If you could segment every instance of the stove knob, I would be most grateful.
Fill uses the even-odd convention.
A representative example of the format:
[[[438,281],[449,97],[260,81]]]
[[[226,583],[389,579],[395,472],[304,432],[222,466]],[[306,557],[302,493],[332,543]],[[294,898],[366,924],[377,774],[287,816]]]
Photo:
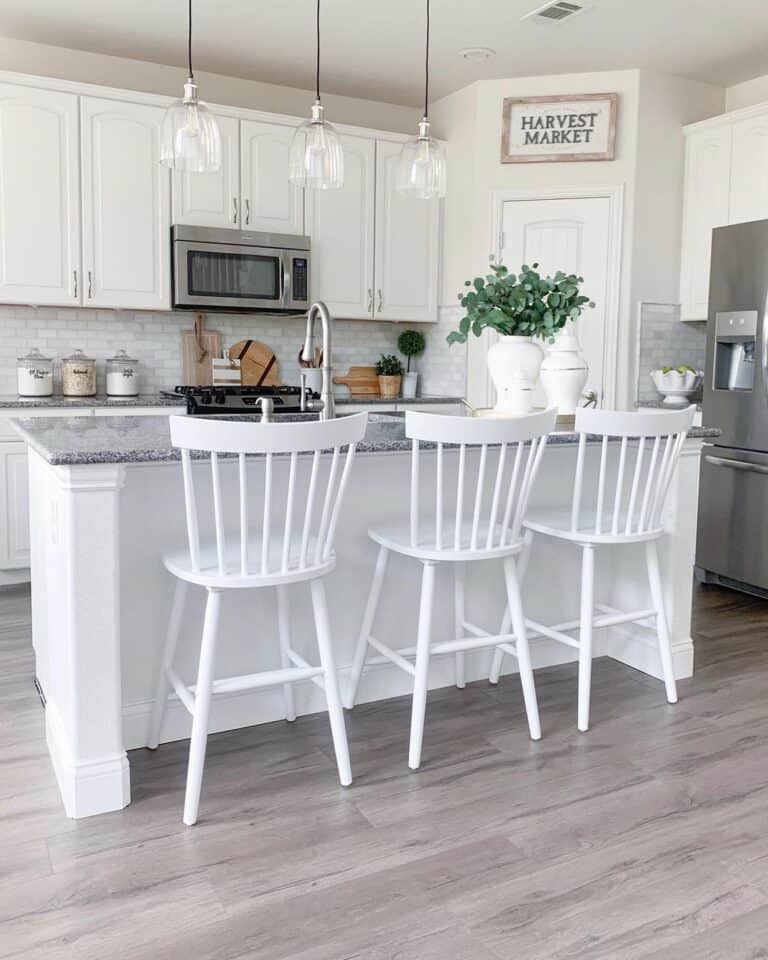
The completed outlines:
[[[220,389],[215,392],[215,402],[220,405],[225,404],[226,400],[226,395],[224,390]]]
[[[210,405],[212,401],[211,392],[208,390],[202,390],[200,396],[200,401],[202,405]]]

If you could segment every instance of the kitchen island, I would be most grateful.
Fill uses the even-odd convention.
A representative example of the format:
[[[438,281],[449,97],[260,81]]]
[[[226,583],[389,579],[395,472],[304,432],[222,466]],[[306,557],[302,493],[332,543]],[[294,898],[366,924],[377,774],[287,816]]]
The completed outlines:
[[[38,682],[46,701],[46,738],[67,816],[82,817],[122,808],[130,802],[130,770],[126,751],[144,745],[174,584],[160,561],[163,553],[185,542],[183,489],[178,453],[171,447],[167,416],[123,417],[24,419],[13,423],[29,449],[32,556],[32,618]],[[374,413],[355,462],[337,540],[338,563],[327,584],[332,631],[343,684],[351,660],[377,550],[365,531],[377,521],[401,518],[407,508],[410,477],[410,446],[401,416]],[[695,427],[686,442],[671,488],[664,523],[673,536],[663,537],[660,549],[676,675],[690,676],[694,665],[690,623],[699,459],[702,443],[718,433]],[[273,591],[233,591],[224,604],[217,675],[226,676],[273,668],[279,661]],[[578,558],[574,547],[537,540],[523,591],[527,614],[546,623],[569,619],[578,608]],[[394,558],[385,587],[376,629],[383,642],[398,646],[417,625],[419,571],[415,561]],[[645,581],[643,552],[626,548],[607,555],[597,573],[597,595],[602,602],[624,609],[641,608]],[[577,437],[567,431],[551,436],[533,497],[533,507],[569,504]],[[283,718],[280,689],[228,694],[214,700],[210,727],[214,732]],[[467,619],[494,629],[502,616],[505,595],[500,564],[473,564],[468,580]],[[624,626],[597,632],[595,649],[656,677],[661,675],[657,653],[640,626]],[[189,602],[178,657],[178,672],[187,680],[196,672],[204,591]],[[290,587],[294,647],[306,656],[315,649],[308,589]],[[384,665],[365,674],[359,700],[381,699],[410,692],[405,674]],[[434,635],[453,636],[451,584],[445,571],[437,572]],[[191,720],[179,702],[171,701],[161,740],[188,738]],[[571,660],[569,649],[544,639],[532,642],[534,667]],[[297,714],[324,709],[321,693],[310,683],[296,687]],[[222,460],[223,501],[236,502],[237,460]],[[467,656],[467,680],[487,678],[491,652],[481,651]],[[436,659],[430,673],[431,688],[453,683],[453,658]],[[511,723],[525,723],[518,686],[507,685]],[[274,490],[280,490],[286,463],[275,460]],[[447,447],[445,473],[449,483],[457,458]],[[256,456],[248,462],[257,482],[264,462]],[[206,461],[199,459],[200,485],[211,476]],[[587,470],[593,470],[597,444],[588,453]],[[659,704],[664,703],[663,685],[659,683]]]

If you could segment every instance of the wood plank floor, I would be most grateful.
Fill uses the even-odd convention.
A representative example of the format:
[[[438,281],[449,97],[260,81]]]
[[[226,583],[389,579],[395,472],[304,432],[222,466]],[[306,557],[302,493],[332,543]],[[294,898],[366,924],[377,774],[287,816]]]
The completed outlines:
[[[401,699],[357,708],[347,716],[356,782],[348,791],[338,787],[326,719],[320,715],[211,737],[199,825],[189,830],[181,824],[186,743],[131,753],[134,802],[123,812],[77,822],[64,818],[43,742],[43,713],[32,684],[29,597],[23,589],[0,591],[0,957],[58,960],[194,958],[198,960],[588,960],[667,960],[755,960],[768,957],[768,603],[709,586],[696,592],[696,678],[681,684],[679,705],[666,705],[661,684],[605,658],[594,663],[593,728],[587,736],[576,733],[576,667],[549,668],[536,674],[545,738],[536,745],[528,740],[517,678],[506,678],[496,690],[483,683],[430,695],[423,770],[411,774],[406,767],[409,702]]]

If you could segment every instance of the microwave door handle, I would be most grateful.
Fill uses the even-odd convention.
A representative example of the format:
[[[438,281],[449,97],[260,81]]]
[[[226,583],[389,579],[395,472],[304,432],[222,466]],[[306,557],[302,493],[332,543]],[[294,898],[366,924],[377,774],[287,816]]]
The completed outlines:
[[[706,455],[704,460],[708,463],[717,466],[729,467],[736,470],[768,475],[768,466],[742,461],[708,455]]]
[[[280,256],[280,290],[279,297],[281,306],[286,306],[286,279],[285,260],[284,256]]]

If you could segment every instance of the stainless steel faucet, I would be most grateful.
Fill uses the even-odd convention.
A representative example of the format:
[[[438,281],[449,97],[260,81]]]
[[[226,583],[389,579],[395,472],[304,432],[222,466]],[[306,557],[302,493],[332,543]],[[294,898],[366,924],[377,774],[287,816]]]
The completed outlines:
[[[332,378],[332,319],[328,309],[324,302],[319,301],[312,304],[308,312],[305,342],[301,356],[303,360],[314,362],[314,332],[316,316],[320,316],[322,327],[322,385],[321,394],[322,408],[319,413],[320,419],[331,419],[335,417],[335,408]],[[308,409],[306,399],[306,388],[302,377],[301,406],[302,410]]]

